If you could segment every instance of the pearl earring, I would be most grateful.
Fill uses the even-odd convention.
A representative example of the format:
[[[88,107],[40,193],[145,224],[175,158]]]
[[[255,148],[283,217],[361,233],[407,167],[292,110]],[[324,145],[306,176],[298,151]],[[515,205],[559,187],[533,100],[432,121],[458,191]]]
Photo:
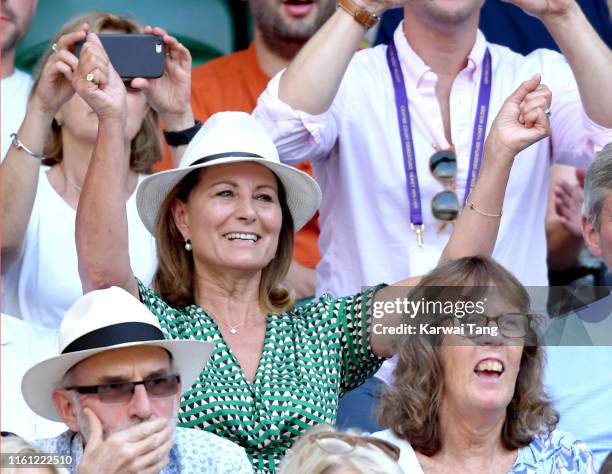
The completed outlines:
[[[184,247],[187,252],[188,252],[192,251],[192,247],[191,243],[189,239],[187,239],[186,238]]]

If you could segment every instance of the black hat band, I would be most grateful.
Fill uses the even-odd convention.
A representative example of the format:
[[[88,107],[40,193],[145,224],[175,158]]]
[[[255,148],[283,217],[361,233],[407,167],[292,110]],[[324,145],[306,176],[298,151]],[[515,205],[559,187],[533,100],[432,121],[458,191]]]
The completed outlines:
[[[241,157],[256,158],[265,159],[259,155],[254,153],[244,152],[224,152],[226,153],[213,154],[199,159],[190,164],[189,166],[194,166],[212,161],[223,158],[230,157]]]
[[[64,354],[85,350],[105,348],[120,344],[136,342],[147,342],[153,340],[165,340],[163,333],[159,328],[150,324],[137,322],[127,322],[112,325],[97,329],[81,336],[68,345],[61,353]]]

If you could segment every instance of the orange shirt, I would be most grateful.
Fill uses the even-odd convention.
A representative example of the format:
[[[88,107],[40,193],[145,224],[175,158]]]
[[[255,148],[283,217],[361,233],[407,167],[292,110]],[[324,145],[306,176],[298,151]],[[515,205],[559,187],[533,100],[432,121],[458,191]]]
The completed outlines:
[[[232,110],[251,113],[255,107],[259,96],[264,90],[270,79],[260,68],[257,62],[255,46],[252,42],[249,48],[211,61],[195,68],[192,72],[192,94],[191,99],[194,116],[203,122],[216,112]],[[317,213],[296,235],[295,242],[294,259],[304,266],[314,268],[320,259],[318,248],[319,225]],[[312,168],[310,162],[304,162],[295,166],[312,176]],[[168,169],[173,166],[167,152],[165,159],[157,169]]]

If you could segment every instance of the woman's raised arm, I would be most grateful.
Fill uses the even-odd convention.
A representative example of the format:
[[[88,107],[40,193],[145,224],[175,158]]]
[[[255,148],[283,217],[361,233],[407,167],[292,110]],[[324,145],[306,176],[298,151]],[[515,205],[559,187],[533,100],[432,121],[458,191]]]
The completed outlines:
[[[127,114],[126,88],[111,63],[97,35],[90,34],[82,48],[80,57],[73,81],[74,89],[88,104],[98,116],[98,131],[97,140],[81,193],[76,217],[76,237],[79,271],[84,292],[111,286],[118,286],[138,297],[136,281],[130,264],[126,204],[128,194],[129,161],[125,158],[130,146],[125,137]]]
[[[43,155],[45,144],[54,116],[62,105],[73,95],[74,91],[71,83],[78,61],[72,52],[75,43],[85,38],[88,25],[83,25],[80,30],[63,36],[54,45],[53,51],[48,57],[29,99],[25,118],[15,138],[15,144],[21,144],[33,154],[39,157]],[[24,149],[11,146],[1,167],[2,175],[3,222],[2,255],[2,274],[6,272],[15,261],[19,259],[23,250],[23,243],[35,200],[41,163],[41,159],[34,157]]]
[[[476,184],[463,211],[460,215],[440,260],[453,259],[473,255],[492,255],[498,232],[505,193],[513,161],[516,155],[527,147],[549,135],[550,125],[548,116],[544,112],[550,108],[552,95],[549,89],[540,83],[540,76],[536,75],[530,79],[522,83],[516,91],[505,101],[493,122],[485,143],[483,165]]]
[[[127,112],[125,87],[112,65],[97,36],[89,35],[79,63],[79,77],[75,78],[74,87],[99,117],[98,137],[81,196],[77,216],[77,246],[79,257],[79,270],[84,291],[113,285],[122,287],[137,297],[137,285],[129,262],[128,228],[125,204],[131,193],[129,163],[125,158],[128,154],[130,144],[124,137]],[[134,78],[130,85],[144,93],[150,106],[157,112],[167,130],[180,130],[192,127],[194,123],[190,100],[191,80],[191,55],[183,45],[161,28],[146,27],[145,33],[161,36],[166,52],[163,75],[156,79]],[[171,148],[175,162],[179,161],[185,146]],[[88,81],[87,76],[94,73],[94,81]]]
[[[442,254],[441,261],[475,255],[492,255],[498,233],[505,192],[514,158],[520,151],[549,135],[549,120],[545,112],[551,105],[551,91],[545,86],[540,84],[540,76],[536,75],[530,79],[522,83],[516,91],[505,101],[493,122],[485,144],[483,164],[476,184],[468,200],[466,207],[457,220],[450,238]],[[376,332],[370,331],[372,349],[377,356],[392,357],[395,336],[384,331]],[[386,327],[399,326],[403,320],[403,314],[386,313],[377,323]],[[398,292],[389,287],[378,292],[376,296],[376,301],[394,300]],[[415,286],[421,277],[417,276],[397,282],[394,286]]]

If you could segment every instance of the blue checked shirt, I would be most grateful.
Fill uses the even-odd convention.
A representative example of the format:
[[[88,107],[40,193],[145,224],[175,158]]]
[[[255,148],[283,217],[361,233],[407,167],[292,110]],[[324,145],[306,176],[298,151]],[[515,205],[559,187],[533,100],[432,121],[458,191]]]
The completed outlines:
[[[160,473],[165,474],[252,474],[253,470],[243,448],[227,440],[205,431],[192,429],[176,428],[174,436],[174,444],[169,454],[169,462]],[[83,441],[80,434],[68,430],[57,437],[35,441],[34,445],[45,453],[72,456],[71,473],[76,473],[83,456]]]

